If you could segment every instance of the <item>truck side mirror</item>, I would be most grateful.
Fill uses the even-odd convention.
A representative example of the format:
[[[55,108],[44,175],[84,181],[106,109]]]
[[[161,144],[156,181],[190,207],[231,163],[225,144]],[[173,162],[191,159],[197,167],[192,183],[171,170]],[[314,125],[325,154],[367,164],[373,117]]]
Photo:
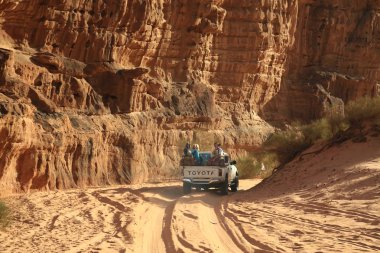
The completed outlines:
[[[235,165],[236,163],[235,159],[234,161],[233,159],[230,163],[230,165]]]

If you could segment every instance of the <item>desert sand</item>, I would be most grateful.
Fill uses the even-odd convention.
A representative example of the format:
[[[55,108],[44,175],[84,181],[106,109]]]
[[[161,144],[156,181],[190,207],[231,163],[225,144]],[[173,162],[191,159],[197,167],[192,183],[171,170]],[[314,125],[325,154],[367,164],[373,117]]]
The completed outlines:
[[[238,252],[233,241],[220,222],[220,212],[216,210],[224,197],[215,191],[194,191],[191,195],[183,196],[181,183],[142,184],[140,185],[51,192],[40,192],[22,196],[6,198],[15,212],[11,226],[5,231],[0,231],[0,252],[175,252],[180,251],[189,252],[198,251],[221,252]],[[242,189],[247,189],[257,184],[261,180],[246,180],[241,183]]]
[[[321,152],[299,157],[253,189],[233,196],[222,203],[223,223],[232,231],[242,247],[250,252],[255,250],[274,252],[380,252],[380,137],[375,137],[363,143],[353,143],[349,141],[332,147]],[[321,148],[316,146],[303,153],[311,153]]]
[[[14,210],[13,221],[7,229],[0,232],[0,252],[206,252],[378,252],[380,248],[380,206],[379,202],[380,158],[380,138],[370,138],[366,143],[353,144],[351,140],[322,152],[304,156],[295,160],[266,180],[241,180],[241,191],[223,197],[216,191],[194,191],[189,195],[183,196],[180,182],[157,183],[34,193],[21,196],[10,196],[4,199]]]

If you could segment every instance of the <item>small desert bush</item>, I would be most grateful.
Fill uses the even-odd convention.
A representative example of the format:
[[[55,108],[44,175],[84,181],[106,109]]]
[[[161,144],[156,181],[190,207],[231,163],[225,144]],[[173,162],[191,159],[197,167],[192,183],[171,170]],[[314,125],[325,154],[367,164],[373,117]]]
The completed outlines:
[[[279,165],[278,158],[276,154],[271,152],[260,152],[262,153],[251,154],[237,160],[237,165],[239,169],[239,178],[243,179],[252,178],[265,178],[272,174],[273,169]]]
[[[9,210],[7,206],[4,204],[6,203],[0,202],[0,228],[2,228],[6,227],[9,223]]]
[[[336,115],[324,118],[314,121],[309,124],[301,126],[300,129],[305,139],[310,145],[315,143],[320,140],[326,141],[331,139],[339,132],[347,130],[349,128],[349,124],[347,120],[342,116]]]
[[[306,125],[302,126],[300,129],[302,133],[303,137],[308,144],[309,145],[313,144],[314,143],[319,140],[327,140],[333,137],[334,133],[331,125],[328,119],[324,118],[319,120],[318,120]]]
[[[237,165],[239,169],[239,178],[244,179],[257,177],[257,176],[259,173],[260,168],[258,166],[256,161],[253,157],[247,156],[248,157],[244,157],[237,160]]]
[[[344,117],[331,117],[329,118],[324,118],[305,125],[301,125],[297,123],[292,125],[289,129],[277,132],[271,135],[268,139],[264,144],[264,149],[270,150],[274,151],[277,155],[280,163],[285,163],[291,160],[298,154],[304,150],[317,142],[321,140],[330,140],[338,132],[343,130],[347,128]]]
[[[264,144],[264,149],[271,150],[277,154],[280,163],[285,163],[289,161],[300,152],[310,146],[310,141],[306,140],[304,134],[297,128],[289,129],[284,131],[280,131],[272,134]]]
[[[337,115],[333,115],[314,121],[309,124],[302,125],[298,122],[292,123],[289,129],[277,132],[271,135],[263,145],[264,149],[274,151],[278,156],[279,162],[283,164],[292,160],[295,156],[303,151],[307,148],[319,141],[329,141],[339,134],[343,133],[352,126],[365,121],[371,121],[374,126],[380,124],[380,97],[371,98],[365,97],[348,103],[345,110],[345,116]]]
[[[356,124],[366,120],[376,120],[380,118],[380,97],[371,98],[369,97],[364,97],[353,101],[349,102],[345,108],[345,112],[347,120],[352,124]]]
[[[261,177],[265,178],[272,174],[272,171],[280,165],[280,163],[279,158],[277,154],[273,152],[264,152],[256,154],[258,155],[255,156],[258,157],[259,162],[265,166],[265,170],[261,172]]]

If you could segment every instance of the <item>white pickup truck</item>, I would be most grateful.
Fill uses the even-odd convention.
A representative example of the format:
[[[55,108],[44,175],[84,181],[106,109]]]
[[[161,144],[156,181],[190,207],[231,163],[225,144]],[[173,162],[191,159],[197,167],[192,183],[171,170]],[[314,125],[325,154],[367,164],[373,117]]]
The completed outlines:
[[[183,175],[183,190],[184,194],[190,193],[192,188],[194,187],[198,189],[205,188],[203,189],[214,188],[220,188],[223,195],[227,195],[230,187],[232,192],[237,192],[239,185],[238,171],[235,165],[236,161],[231,161],[229,155],[225,153],[223,156],[217,159],[212,159],[212,155],[211,152],[200,152],[200,162],[193,161],[191,157],[186,160],[186,157],[182,159],[181,164]]]

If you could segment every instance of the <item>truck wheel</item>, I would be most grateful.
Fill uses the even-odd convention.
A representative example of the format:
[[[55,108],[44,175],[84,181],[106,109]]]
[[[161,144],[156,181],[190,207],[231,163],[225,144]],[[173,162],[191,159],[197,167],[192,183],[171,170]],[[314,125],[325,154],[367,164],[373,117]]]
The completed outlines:
[[[185,194],[189,194],[191,191],[191,184],[184,182],[183,183],[183,193]]]
[[[233,181],[233,182],[231,186],[231,191],[234,192],[238,191],[239,183],[239,179],[237,175],[234,180]]]
[[[228,181],[228,176],[226,176],[225,180],[221,188],[221,191],[222,195],[228,195],[229,189],[228,190],[229,186]]]

